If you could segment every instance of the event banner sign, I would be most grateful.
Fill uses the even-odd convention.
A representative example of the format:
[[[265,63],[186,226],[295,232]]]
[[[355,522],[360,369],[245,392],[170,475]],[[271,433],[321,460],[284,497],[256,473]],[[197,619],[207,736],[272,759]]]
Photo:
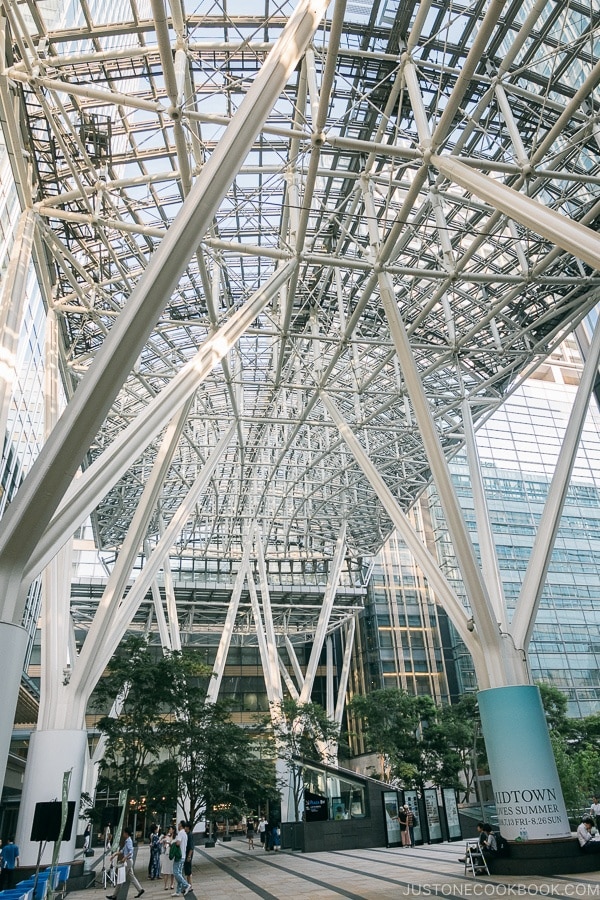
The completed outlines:
[[[401,836],[399,818],[399,804],[397,791],[387,791],[382,794],[383,798],[385,821],[386,830],[387,846],[399,846],[401,843]]]
[[[519,841],[552,839],[569,837],[571,833],[538,686],[521,685],[489,689],[478,693],[479,707],[500,829],[506,839]]]
[[[423,792],[423,796],[425,807],[430,842],[442,841],[442,833],[438,802],[437,790],[434,788],[426,788]]]
[[[461,839],[462,835],[456,796],[455,788],[442,788],[443,803],[448,831],[449,840],[457,840]]]

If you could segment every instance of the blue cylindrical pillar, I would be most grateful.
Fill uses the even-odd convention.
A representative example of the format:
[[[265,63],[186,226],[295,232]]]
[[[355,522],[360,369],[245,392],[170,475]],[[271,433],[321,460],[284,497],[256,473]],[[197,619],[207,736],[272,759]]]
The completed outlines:
[[[482,725],[500,828],[503,835],[510,840],[549,840],[569,837],[571,832],[538,686],[521,685],[489,689],[479,692],[478,697]]]

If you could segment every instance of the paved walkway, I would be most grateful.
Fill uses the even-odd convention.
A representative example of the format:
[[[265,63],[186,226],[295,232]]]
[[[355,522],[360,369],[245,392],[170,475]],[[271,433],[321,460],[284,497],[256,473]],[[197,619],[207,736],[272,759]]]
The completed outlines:
[[[234,838],[231,843],[218,845],[208,850],[196,846],[193,870],[193,893],[188,894],[188,900],[243,900],[254,896],[269,900],[323,899],[343,897],[353,900],[384,900],[401,897],[541,897],[564,898],[600,898],[600,873],[548,878],[494,876],[474,877],[464,874],[464,866],[458,862],[465,842],[418,847],[414,849],[374,849],[316,853],[266,852],[258,845],[254,851],[249,850],[245,841]],[[167,900],[172,892],[163,890],[163,881],[155,882],[147,880],[148,847],[140,846],[135,870],[145,890],[144,900]],[[92,888],[69,894],[69,900],[103,900],[108,891]],[[134,891],[130,888],[129,900],[133,899]]]

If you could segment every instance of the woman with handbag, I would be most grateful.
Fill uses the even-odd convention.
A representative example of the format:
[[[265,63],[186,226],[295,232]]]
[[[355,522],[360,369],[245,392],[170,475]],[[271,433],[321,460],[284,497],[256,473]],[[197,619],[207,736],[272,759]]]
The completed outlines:
[[[160,842],[161,844],[161,871],[164,877],[164,890],[174,890],[173,862],[169,855],[172,842],[175,836],[175,832],[173,826],[169,826],[167,832],[161,836]]]

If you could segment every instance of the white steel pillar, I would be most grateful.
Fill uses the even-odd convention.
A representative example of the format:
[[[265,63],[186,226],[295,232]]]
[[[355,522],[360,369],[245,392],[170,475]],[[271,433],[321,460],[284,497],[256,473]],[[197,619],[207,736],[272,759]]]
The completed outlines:
[[[24,777],[17,830],[21,864],[32,865],[36,863],[39,846],[29,841],[36,802],[60,798],[63,772],[71,770],[69,796],[76,804],[74,824],[70,839],[61,844],[60,853],[61,862],[74,858],[82,780],[89,759],[87,733],[83,720],[71,726],[69,719],[70,704],[69,681],[75,661],[72,657],[70,598],[72,567],[72,543],[68,542],[50,563],[43,574],[41,626],[41,695],[37,729],[31,737]],[[47,317],[45,351],[45,432],[50,433],[60,414],[58,321],[53,311],[49,309]],[[52,847],[47,845],[41,862],[50,863],[52,855]]]
[[[6,431],[8,413],[16,372],[16,359],[25,303],[27,278],[30,267],[35,226],[35,217],[32,209],[26,209],[20,216],[7,270],[2,280],[2,291],[0,300],[0,436],[3,442]]]
[[[262,537],[259,527],[255,525],[254,534],[259,576],[259,583],[262,601],[266,642],[271,680],[276,697],[281,700],[283,696],[277,649],[268,582],[266,563],[262,543]]]
[[[21,582],[26,565],[90,445],[173,291],[272,108],[309,43],[328,5],[329,0],[301,0],[295,10],[212,154],[201,170],[195,183],[163,240],[150,259],[129,300],[110,331],[64,413],[21,487],[0,526],[0,593],[4,620],[19,621],[22,610]]]
[[[241,561],[235,580],[229,605],[215,660],[213,672],[207,692],[206,703],[213,703],[217,700],[233,633],[243,587],[248,571],[248,564],[251,539],[247,536]]]
[[[489,677],[480,640],[476,633],[469,630],[467,612],[440,569],[436,561],[422,542],[382,477],[370,459],[330,396],[321,391],[321,400],[345,442],[368,480],[387,513],[425,575],[432,589],[450,617],[461,638],[472,656],[480,686],[489,686]]]
[[[377,274],[381,300],[387,317],[391,336],[402,371],[405,387],[411,402],[435,483],[439,494],[447,525],[464,582],[474,620],[486,648],[486,660],[492,684],[505,684],[506,680],[497,627],[489,597],[475,557],[474,551],[452,483],[448,466],[434,421],[395,296],[392,279],[388,272],[378,269]],[[363,183],[363,194],[373,254],[378,257],[380,245],[378,224],[369,184],[365,179]]]
[[[484,175],[453,157],[447,156],[432,156],[431,162],[443,175],[513,219],[589,265],[594,269],[600,269],[600,236],[593,230],[544,205],[494,178]]]
[[[324,596],[305,676],[300,693],[300,703],[304,704],[310,701],[315,678],[333,607],[341,575],[346,549],[346,536],[347,524],[344,519],[337,541],[331,564]]]
[[[326,711],[329,718],[333,718],[334,714],[334,672],[333,643],[332,636],[328,635],[326,639]]]
[[[20,848],[20,865],[35,866],[40,845],[29,841],[36,803],[60,799],[64,772],[72,769],[68,800],[75,802],[75,817],[70,840],[61,844],[59,861],[66,862],[74,859],[80,796],[88,754],[88,730],[79,728],[38,731],[32,733],[29,744],[27,764],[27,777],[23,787],[17,829],[17,842]],[[47,843],[41,859],[42,864],[51,863],[53,844]]]
[[[162,598],[158,581],[154,578],[151,588],[155,615],[162,648],[168,651],[172,650],[171,639],[163,605]]]
[[[356,624],[356,619],[353,615],[349,620],[344,630],[344,654],[338,687],[338,693],[334,716],[334,720],[340,727],[342,721],[351,662]]]
[[[304,675],[300,666],[295,649],[288,635],[286,633],[284,640],[285,645],[288,652],[289,657],[297,682],[299,689],[301,690],[304,683]]]
[[[477,532],[480,549],[482,570],[496,618],[503,632],[507,631],[506,608],[504,594],[491,526],[488,507],[484,487],[480,461],[475,435],[469,402],[466,397],[462,404],[462,411],[466,453],[473,495]]]
[[[538,530],[511,625],[511,631],[516,645],[526,649],[529,644],[561,518],[584,423],[600,362],[600,317],[596,324],[588,356],[586,360],[563,440],[554,474],[539,525]]]
[[[257,638],[268,700],[270,705],[271,715],[272,722],[279,721],[279,716],[276,708],[282,698],[278,695],[274,686],[271,669],[271,664],[268,651],[266,637],[262,619],[261,611],[253,575],[249,567],[247,577],[253,616],[256,628]]]
[[[13,726],[19,693],[25,655],[28,642],[28,632],[20,625],[16,625],[8,622],[0,621],[0,658],[2,662],[2,691],[3,695],[2,710],[0,717],[0,777],[4,776],[13,730]]]

